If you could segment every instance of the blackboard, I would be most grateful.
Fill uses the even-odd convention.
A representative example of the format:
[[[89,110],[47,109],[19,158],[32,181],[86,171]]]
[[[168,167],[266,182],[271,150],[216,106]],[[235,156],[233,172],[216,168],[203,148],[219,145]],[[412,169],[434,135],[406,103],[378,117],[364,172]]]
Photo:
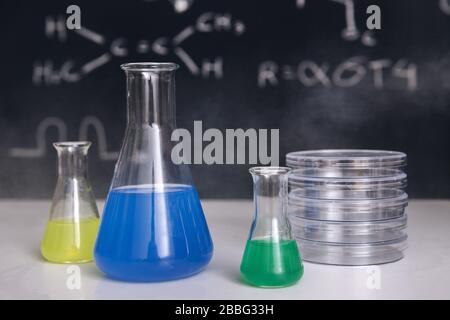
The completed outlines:
[[[182,66],[177,73],[177,122],[179,127],[192,129],[194,120],[202,120],[204,128],[280,128],[280,161],[284,164],[284,155],[289,151],[324,148],[360,148],[397,150],[408,153],[409,194],[413,197],[450,198],[450,1],[437,0],[427,1],[396,0],[382,1],[348,0],[224,0],[220,1],[198,0],[57,1],[53,2],[11,0],[0,3],[0,138],[0,197],[51,197],[56,177],[56,154],[51,145],[53,141],[87,139],[93,142],[89,157],[90,176],[96,197],[106,196],[126,124],[125,78],[118,65],[132,61],[174,61]],[[247,165],[192,165],[192,172],[201,196],[213,198],[251,198],[251,181]],[[67,6],[77,4],[81,10],[82,30],[68,30],[64,27]],[[367,6],[374,4],[381,8],[382,30],[367,30]]]

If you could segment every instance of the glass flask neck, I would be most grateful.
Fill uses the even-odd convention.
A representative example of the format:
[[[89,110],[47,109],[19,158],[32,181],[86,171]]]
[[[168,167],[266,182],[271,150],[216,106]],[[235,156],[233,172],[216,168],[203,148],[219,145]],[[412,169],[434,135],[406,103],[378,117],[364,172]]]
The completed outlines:
[[[177,164],[172,157],[176,141],[172,141],[171,136],[176,127],[175,114],[175,70],[179,67],[173,63],[129,63],[121,66],[126,73],[127,83],[128,121],[124,139],[114,173],[111,189],[127,186],[138,186],[142,189],[145,185],[153,187],[156,185],[161,186],[169,184],[177,184],[192,185],[189,168],[184,164]]]
[[[288,178],[288,174],[291,169],[283,167],[256,167],[249,170],[252,175],[254,186],[254,202],[255,210],[250,238],[269,238],[272,240],[286,240],[291,238],[290,227],[287,216],[287,212]]]
[[[51,208],[50,219],[66,219],[70,221],[80,221],[81,218],[98,218],[98,212],[87,174],[87,156],[88,150],[91,144],[90,142],[78,141],[80,142],[59,142],[53,144],[57,151],[58,155],[58,177]]]
[[[58,175],[61,177],[87,177],[87,153],[89,148],[91,144],[90,142],[59,142],[53,144],[56,149],[58,154]]]
[[[178,65],[171,63],[130,63],[121,66],[125,71],[127,79],[127,112],[128,126],[134,127],[147,126],[149,125],[158,127],[165,126],[176,128],[175,111],[175,79],[174,75]]]

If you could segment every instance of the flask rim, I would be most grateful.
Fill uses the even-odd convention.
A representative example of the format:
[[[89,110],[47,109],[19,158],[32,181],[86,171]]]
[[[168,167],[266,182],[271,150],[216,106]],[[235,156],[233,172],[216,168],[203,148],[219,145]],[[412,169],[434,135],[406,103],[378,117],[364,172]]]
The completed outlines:
[[[92,146],[90,141],[62,141],[60,142],[54,142],[53,145],[56,148],[62,149],[73,148],[73,149],[78,148],[83,148]]]
[[[292,171],[292,169],[288,167],[268,166],[261,166],[259,167],[253,167],[249,169],[249,172],[253,175],[280,175],[287,174]]]
[[[125,71],[129,71],[133,72],[134,71],[138,72],[149,71],[173,71],[179,68],[179,65],[175,63],[171,62],[133,62],[131,63],[126,63],[121,65],[120,67]]]

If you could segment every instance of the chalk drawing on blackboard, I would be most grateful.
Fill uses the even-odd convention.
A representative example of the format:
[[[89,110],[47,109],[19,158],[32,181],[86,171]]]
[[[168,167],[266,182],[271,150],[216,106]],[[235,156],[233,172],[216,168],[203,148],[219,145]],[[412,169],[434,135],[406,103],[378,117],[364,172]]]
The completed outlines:
[[[86,28],[87,27],[82,27],[79,29],[75,29],[74,32],[75,32],[86,39],[87,39],[99,45],[101,45],[105,44],[106,41],[104,36],[96,32]]]
[[[198,16],[194,23],[184,28],[173,37],[163,36],[153,40],[143,39],[138,40],[135,45],[130,45],[126,38],[116,38],[108,44],[105,36],[84,26],[80,29],[75,30],[74,33],[100,46],[105,47],[106,52],[95,58],[83,64],[77,70],[75,61],[68,60],[58,65],[49,59],[34,62],[31,82],[35,85],[54,85],[77,82],[90,73],[111,61],[116,57],[126,57],[133,48],[137,54],[154,54],[162,56],[173,54],[185,65],[192,75],[201,77],[206,79],[210,78],[221,79],[224,74],[223,68],[224,64],[223,57],[219,56],[211,59],[204,59],[200,62],[191,56],[182,44],[197,34],[204,33],[230,33],[237,37],[245,33],[246,27],[243,21],[235,18],[229,13],[204,12]],[[45,17],[45,33],[48,38],[55,38],[61,42],[68,41],[65,26],[65,21],[61,15],[55,18]]]
[[[62,15],[55,16],[57,17],[47,16],[45,19],[45,36],[50,39],[55,38],[59,41],[64,43],[67,39],[67,35],[66,18]],[[79,29],[75,29],[70,32],[74,32],[88,40],[89,40],[99,45],[103,45],[106,41],[104,36],[94,31],[90,30],[83,26]]]
[[[331,0],[331,1],[339,3],[345,6],[345,16],[346,26],[344,30],[342,32],[342,37],[346,40],[353,41],[359,38],[360,34],[360,33],[356,25],[354,4],[353,0]]]
[[[47,16],[45,19],[45,36],[48,38],[52,38],[56,37],[60,42],[64,42],[68,39],[67,38],[66,17],[62,15],[58,15],[57,17]]]
[[[172,39],[172,43],[176,46],[180,45],[182,42],[186,40],[194,34],[196,30],[195,29],[193,26],[189,26],[185,28],[180,32]]]
[[[347,41],[355,41],[360,39],[362,44],[369,47],[376,46],[377,42],[373,32],[369,30],[362,32],[358,29],[356,22],[355,15],[355,11],[354,0],[330,0],[330,1],[338,3],[345,7],[345,27],[341,33],[342,38]],[[306,4],[306,0],[296,0],[296,6],[299,10],[305,8]]]
[[[45,158],[49,144],[46,136],[49,129],[55,127],[57,131],[57,139],[54,141],[67,141],[67,125],[63,120],[57,117],[48,117],[40,122],[36,130],[36,148],[30,148],[16,147],[9,149],[8,153],[10,157],[17,158],[26,158],[30,159],[35,158]],[[105,129],[103,123],[97,118],[93,116],[85,116],[82,120],[80,124],[78,137],[80,141],[93,140],[97,143],[98,156],[100,160],[109,161],[118,159],[119,152],[112,151],[108,151],[107,146],[107,139]],[[89,139],[89,129],[92,128],[96,136],[96,139]]]
[[[178,47],[174,49],[174,51],[175,53],[186,66],[192,74],[197,75],[199,74],[199,68],[189,55],[180,47]]]
[[[79,130],[79,140],[84,141],[88,140],[88,132],[90,127],[93,128],[96,135],[96,139],[99,159],[108,161],[109,160],[117,160],[119,153],[107,150],[107,141],[106,134],[103,123],[97,118],[93,116],[86,116],[81,122]]]
[[[109,62],[112,58],[110,53],[105,53],[84,64],[77,71],[75,68],[76,63],[72,60],[68,60],[62,63],[61,67],[57,67],[49,58],[43,61],[38,61],[34,63],[32,77],[32,83],[35,85],[45,84],[46,85],[56,85],[63,82],[70,83],[76,82],[82,79],[83,76],[88,74],[96,69]],[[62,15],[55,18],[48,16],[45,19],[45,34],[47,38],[55,38],[60,42],[64,42],[67,40],[67,36],[65,24],[65,19]],[[100,46],[104,45],[106,41],[104,36],[83,26],[79,29],[75,29],[73,32],[90,41]],[[117,49],[113,52],[118,55]]]
[[[91,72],[107,63],[111,60],[111,55],[108,53],[106,53],[88,62],[81,67],[81,72],[85,75],[89,74]]]
[[[174,11],[179,14],[182,13],[183,13],[189,10],[194,2],[194,0],[168,0],[169,4],[170,3],[173,8]],[[143,0],[144,2],[148,2],[153,3],[160,1],[158,0]]]
[[[408,91],[416,91],[418,88],[418,79],[417,64],[410,62],[406,59],[402,58],[396,61],[389,59],[384,59],[370,60],[365,57],[352,57],[333,66],[328,62],[323,62],[319,63],[311,60],[302,60],[297,65],[280,64],[271,60],[263,61],[259,66],[258,70],[257,83],[259,88],[271,87],[275,87],[279,85],[281,81],[298,81],[302,86],[309,87],[321,86],[327,88],[333,87],[344,88],[349,88],[359,85],[366,77],[370,85],[377,89],[384,89],[386,80],[400,80],[401,85],[405,86]]]
[[[36,148],[11,148],[9,151],[9,156],[17,158],[41,158],[45,156],[48,145],[46,137],[47,132],[50,128],[55,127],[57,131],[58,135],[57,141],[63,141],[67,140],[67,126],[64,121],[59,118],[55,117],[47,117],[39,123],[36,132]]]
[[[448,0],[439,0],[439,7],[444,14],[450,15],[450,1]]]
[[[175,12],[178,13],[182,13],[188,10],[192,5],[194,1],[192,0],[169,0],[173,7]]]
[[[306,4],[306,0],[296,0],[296,7],[302,9],[300,8],[304,8]]]

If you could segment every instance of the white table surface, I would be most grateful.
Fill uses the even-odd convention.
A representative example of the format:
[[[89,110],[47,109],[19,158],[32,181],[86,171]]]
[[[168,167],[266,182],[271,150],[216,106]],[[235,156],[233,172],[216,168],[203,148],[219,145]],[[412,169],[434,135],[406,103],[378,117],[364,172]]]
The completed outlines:
[[[418,299],[450,299],[450,201],[411,201],[408,208],[409,220],[408,225],[409,245],[404,260],[376,267],[343,267],[304,263],[305,273],[300,282],[292,287],[277,289],[259,289],[242,284],[239,279],[239,267],[251,220],[252,206],[251,201],[230,201],[204,200],[203,205],[215,246],[214,258],[205,271],[190,278],[162,283],[126,283],[108,279],[91,263],[80,265],[81,289],[69,289],[67,283],[74,270],[67,265],[59,265],[46,262],[40,257],[39,248],[48,214],[49,201],[9,201],[1,200],[0,205],[0,299],[7,299]]]

